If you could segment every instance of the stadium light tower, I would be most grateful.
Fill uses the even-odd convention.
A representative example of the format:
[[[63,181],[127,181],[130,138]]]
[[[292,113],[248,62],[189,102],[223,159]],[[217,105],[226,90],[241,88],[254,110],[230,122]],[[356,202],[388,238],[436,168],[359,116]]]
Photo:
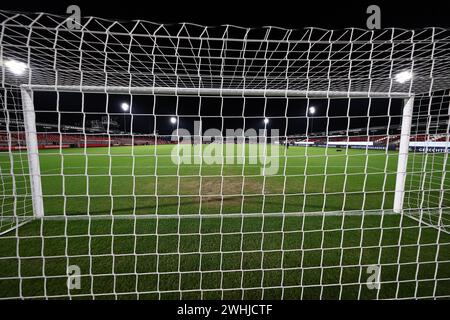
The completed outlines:
[[[127,113],[130,108],[129,104],[125,102],[121,104],[121,108],[124,112],[123,116],[124,126],[124,132],[126,132],[126,120],[125,113],[126,111]]]
[[[9,60],[4,63],[6,67],[9,71],[15,75],[19,76],[23,74],[28,68],[27,64],[24,63],[16,60]]]
[[[310,114],[311,116],[311,134],[313,131],[313,125],[314,117],[313,117],[316,112],[316,108],[314,106],[310,106],[308,109],[309,116]]]

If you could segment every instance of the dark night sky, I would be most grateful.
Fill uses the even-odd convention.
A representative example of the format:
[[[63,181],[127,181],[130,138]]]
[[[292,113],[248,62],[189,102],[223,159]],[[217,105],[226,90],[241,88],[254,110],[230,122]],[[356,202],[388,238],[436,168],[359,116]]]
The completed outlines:
[[[267,117],[271,120],[266,129],[276,128],[280,130],[280,134],[284,135],[287,126],[287,135],[295,134],[302,135],[306,134],[307,124],[310,132],[324,132],[327,127],[330,131],[382,126],[386,126],[390,116],[392,126],[400,123],[402,100],[394,99],[389,104],[389,99],[351,99],[350,104],[348,99],[312,99],[308,100],[303,98],[267,98],[207,97],[191,97],[159,96],[155,97],[151,95],[133,95],[131,100],[129,95],[110,94],[107,100],[105,94],[85,93],[83,98],[81,93],[60,93],[59,100],[59,114],[57,110],[57,100],[56,93],[43,93],[35,92],[34,99],[38,122],[58,123],[58,114],[62,125],[82,125],[90,128],[90,120],[101,120],[102,116],[108,114],[119,122],[123,131],[125,121],[128,132],[133,122],[133,132],[143,134],[150,134],[156,130],[161,135],[169,135],[176,126],[171,125],[169,119],[173,116],[177,116],[179,127],[193,132],[194,121],[201,119],[204,131],[209,128],[226,129],[248,128],[259,129],[264,128],[263,118]],[[131,103],[132,109],[128,112],[123,112],[120,107],[123,102]],[[312,105],[317,109],[313,117],[307,116],[307,109]]]
[[[233,24],[248,27],[254,27],[272,25],[287,28],[318,27],[329,29],[336,29],[348,27],[356,27],[365,28],[367,16],[365,12],[368,5],[375,4],[380,5],[382,12],[382,27],[419,28],[432,26],[441,27],[450,27],[450,2],[439,0],[420,1],[402,0],[389,1],[371,0],[315,1],[289,0],[266,1],[256,0],[233,0],[213,1],[209,0],[169,1],[137,0],[119,1],[66,0],[54,1],[47,0],[31,1],[18,0],[14,1],[2,1],[1,9],[35,12],[43,11],[56,14],[64,14],[68,5],[77,4],[81,7],[83,16],[95,16],[113,19],[143,19],[160,23],[168,23],[189,22],[207,25]]]
[[[161,23],[191,22],[206,25],[232,24],[247,27],[254,27],[272,25],[287,28],[301,28],[310,26],[332,29],[351,27],[365,28],[367,5],[378,4],[382,11],[382,27],[419,28],[430,26],[449,27],[450,2],[436,1],[427,1],[425,5],[409,1],[316,1],[312,2],[279,0],[270,2],[234,0],[220,1],[143,1],[129,0],[125,2],[83,1],[26,1],[18,0],[5,2],[0,5],[0,9],[32,12],[41,11],[63,15],[68,5],[77,4],[81,7],[82,15],[124,20],[141,19]],[[282,133],[288,123],[288,134],[301,134],[306,128],[307,99],[275,99],[268,101],[264,110],[264,99],[249,99],[225,98],[221,109],[221,98],[197,98],[180,98],[178,104],[179,126],[192,130],[193,121],[198,119],[198,115],[202,116],[204,130],[209,127],[222,128],[263,128],[262,119],[266,116],[271,119],[269,127],[279,128]],[[175,115],[176,97],[158,97],[155,104],[153,96],[133,96],[133,117],[129,116],[125,117],[129,129],[132,117],[135,131],[142,133],[151,133],[156,129],[161,134],[169,134],[172,128],[169,122],[170,115]],[[331,130],[362,127],[367,127],[368,123],[367,112],[368,100],[354,99],[350,104],[351,124],[345,116],[350,103],[346,100],[332,100],[328,113],[328,124],[325,112],[328,100],[310,100],[310,104],[316,106],[318,111],[314,118],[314,131],[324,130],[327,126]],[[110,95],[108,103],[103,94],[85,94],[84,112],[86,124],[91,120],[99,119],[106,111],[111,114],[116,113],[121,123],[124,118],[119,105],[124,101],[129,101],[130,97],[125,95]],[[82,123],[81,102],[81,94],[60,94],[61,124]],[[46,111],[38,113],[38,121],[57,123],[56,102],[55,94],[36,94],[36,111]],[[387,108],[388,104],[386,99],[374,99],[370,114],[370,126],[386,125],[387,121]],[[400,115],[401,101],[393,100],[390,115]],[[287,106],[288,122],[283,114]],[[157,115],[156,128],[154,128],[155,120],[152,114]],[[244,106],[245,123],[241,113]],[[394,116],[394,123],[399,122],[398,118]]]

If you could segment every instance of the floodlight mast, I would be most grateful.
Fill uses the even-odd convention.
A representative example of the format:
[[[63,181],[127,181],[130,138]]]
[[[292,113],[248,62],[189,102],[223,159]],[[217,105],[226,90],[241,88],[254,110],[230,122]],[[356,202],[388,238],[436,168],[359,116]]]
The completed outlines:
[[[314,126],[313,128],[314,120],[314,115],[316,111],[316,108],[313,106],[312,106],[308,108],[308,112],[310,116],[311,114],[311,135],[313,132]]]
[[[130,107],[128,103],[125,102],[121,104],[121,108],[124,112],[123,117],[124,127],[124,131],[126,135],[126,119],[125,112],[129,112],[128,111]]]

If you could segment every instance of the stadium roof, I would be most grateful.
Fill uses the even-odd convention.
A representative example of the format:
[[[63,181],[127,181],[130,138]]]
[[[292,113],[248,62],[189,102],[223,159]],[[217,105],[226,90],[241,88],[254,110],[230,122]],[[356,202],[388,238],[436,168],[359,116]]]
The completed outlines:
[[[113,21],[91,17],[82,17],[80,29],[67,29],[67,17],[41,13],[31,14],[0,11],[0,48],[3,61],[12,59],[28,63],[29,69],[20,79],[8,71],[2,62],[2,86],[25,84],[41,90],[65,90],[102,92],[184,94],[295,96],[322,96],[326,94],[337,97],[356,96],[396,96],[400,97],[442,90],[450,88],[450,29],[430,28],[418,30],[393,29],[367,30],[353,28],[340,30],[326,30],[315,28],[295,30],[270,27],[255,29],[227,25],[215,27],[208,27],[191,24],[162,25],[144,21]],[[402,71],[412,72],[413,79],[400,84],[394,77]]]

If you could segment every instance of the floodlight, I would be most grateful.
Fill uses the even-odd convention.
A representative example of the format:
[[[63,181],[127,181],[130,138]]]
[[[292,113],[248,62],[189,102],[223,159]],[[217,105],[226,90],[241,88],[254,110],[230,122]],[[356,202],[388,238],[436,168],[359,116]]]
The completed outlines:
[[[396,73],[395,79],[397,82],[402,84],[412,79],[412,73],[409,71],[404,71],[397,74]]]
[[[123,111],[128,111],[130,107],[128,103],[123,103],[122,102],[121,107]]]
[[[5,62],[5,65],[9,71],[18,76],[23,74],[28,67],[27,64],[24,63],[16,60],[10,60]]]

